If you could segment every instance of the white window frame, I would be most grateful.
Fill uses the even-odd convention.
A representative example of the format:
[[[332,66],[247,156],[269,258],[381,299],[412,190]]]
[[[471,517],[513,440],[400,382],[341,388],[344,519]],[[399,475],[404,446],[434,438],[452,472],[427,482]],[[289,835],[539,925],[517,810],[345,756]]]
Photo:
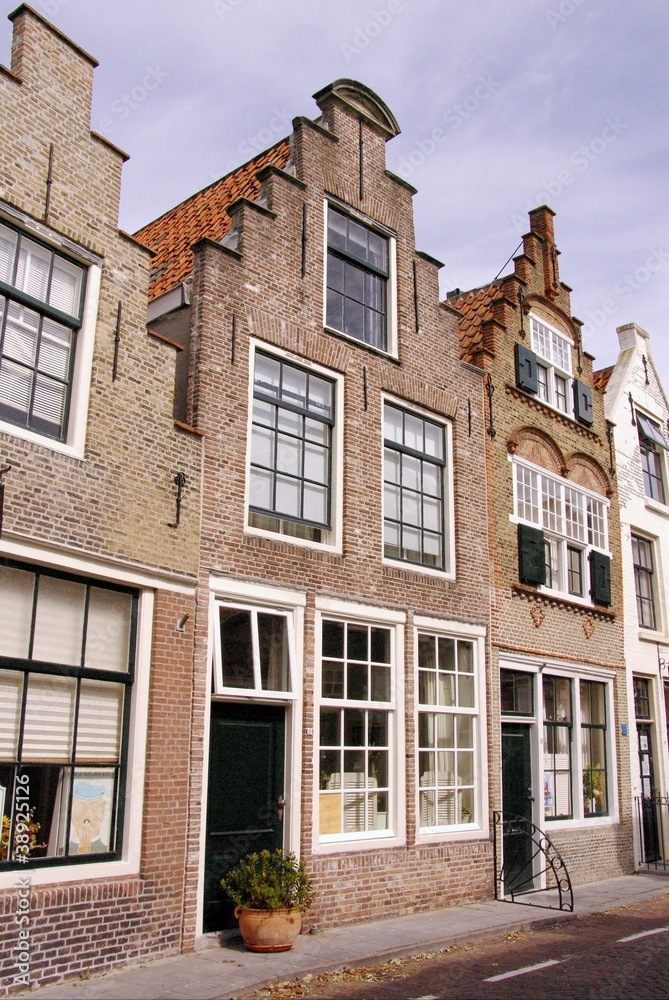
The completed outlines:
[[[277,542],[341,554],[342,550],[343,528],[344,380],[343,375],[290,352],[251,338],[249,354],[249,396],[247,430],[246,469],[244,505],[244,532],[273,540]],[[330,505],[332,526],[330,530],[323,530],[324,540],[319,542],[255,526],[249,523],[249,502],[250,495],[255,358],[258,351],[325,378],[334,383],[334,425],[332,429],[332,453],[331,458]]]
[[[167,577],[154,576],[105,563],[22,542],[16,542],[1,538],[0,555],[100,580],[119,583],[139,589],[134,682],[131,705],[127,760],[122,860],[36,868],[27,873],[33,887],[108,878],[124,878],[138,875],[140,870],[148,713],[155,590],[165,590],[192,598],[195,589]],[[17,866],[16,870],[0,873],[0,890],[16,888],[16,878],[27,874],[21,866]]]
[[[542,318],[530,313],[530,320],[532,349],[537,357],[538,372],[537,376],[538,384],[537,398],[560,413],[573,419],[573,377],[571,351],[574,345],[572,339]],[[563,380],[565,385],[565,406],[560,406],[558,400],[557,379]],[[567,346],[568,367],[565,367],[559,355],[560,342]],[[537,328],[537,324],[543,328],[549,342],[547,347],[540,343],[540,332]],[[541,390],[544,384],[539,375],[539,369],[546,371],[545,397]]]
[[[304,615],[307,595],[299,589],[280,588],[211,575],[209,579],[209,611],[208,664],[202,758],[202,789],[208,789],[210,726],[212,700],[229,702],[280,705],[286,708],[284,776],[286,804],[284,818],[284,848],[299,855],[301,830],[302,764],[304,644]],[[212,693],[212,687],[215,682],[215,649],[218,618],[218,608],[221,604],[237,607],[244,606],[272,613],[285,612],[292,623],[289,632],[293,645],[291,653],[293,659],[292,692],[264,692],[247,689],[224,689],[224,693]],[[196,911],[196,934],[202,934],[207,823],[206,801],[200,816],[198,884]]]
[[[246,700],[251,699],[255,702],[267,701],[272,702],[296,699],[295,688],[295,628],[294,615],[284,608],[269,607],[231,600],[217,600],[214,605],[213,626],[213,677],[214,695],[224,696],[226,700]],[[226,686],[223,681],[221,638],[219,623],[219,612],[222,608],[249,612],[251,617],[253,656],[254,688],[245,688]],[[280,617],[286,620],[289,667],[290,689],[285,691],[272,689],[263,689],[261,684],[260,665],[258,656],[259,646],[257,616],[264,613]]]
[[[589,555],[592,549],[611,557],[608,538],[608,509],[611,503],[607,498],[586,489],[570,480],[559,477],[544,468],[509,454],[508,459],[512,466],[513,494],[514,507],[510,522],[526,524],[543,530],[545,539],[557,564],[558,587],[540,585],[539,591],[587,606],[594,606],[590,596],[590,568]],[[568,593],[568,548],[579,549],[582,553],[582,574],[583,596]],[[549,494],[543,490],[542,477],[551,487],[558,486],[558,493],[551,496],[559,496],[561,530],[556,530],[555,523],[549,527],[549,519],[556,516],[543,501]],[[578,506],[582,517],[570,520],[575,534],[580,527],[581,538],[567,535],[567,504],[565,500],[567,489],[583,502]],[[534,517],[519,515],[519,479],[520,469],[524,477],[523,491],[530,501],[524,501],[523,505]],[[589,539],[596,536],[599,541],[603,534],[603,544],[599,545]],[[531,479],[528,485],[527,478],[528,473]],[[572,510],[577,506],[571,503]]]
[[[632,527],[630,531],[630,547],[634,596],[635,621],[638,629],[639,638],[655,640],[656,636],[663,635],[665,626],[664,615],[664,603],[662,599],[663,583],[660,563],[661,551],[658,538]],[[649,545],[651,554],[652,569],[649,575],[652,594],[652,606],[655,623],[653,627],[642,625],[638,617],[637,578],[637,565],[634,559],[634,539]]]
[[[343,337],[353,344],[360,345],[376,353],[398,358],[397,307],[397,239],[395,234],[381,224],[367,217],[350,206],[331,196],[324,198],[323,235],[323,325],[325,330]],[[386,346],[384,350],[367,343],[327,324],[327,276],[328,240],[328,210],[330,205],[338,211],[349,216],[366,228],[376,232],[388,239],[388,268],[386,306]]]
[[[443,537],[445,564],[443,569],[403,560],[386,557],[384,549],[385,499],[382,500],[382,527],[381,552],[383,564],[419,574],[435,576],[443,579],[456,580],[454,494],[454,476],[453,431],[452,421],[393,396],[383,393],[381,399],[381,419],[380,428],[382,455],[380,488],[382,498],[384,498],[384,460],[385,440],[384,419],[386,403],[439,425],[444,429],[445,462],[443,468]]]
[[[414,661],[415,680],[414,691],[419,692],[418,634],[470,641],[474,648],[474,678],[476,703],[473,709],[451,709],[451,714],[469,714],[474,720],[474,791],[475,813],[473,823],[438,827],[420,827],[420,791],[418,775],[418,747],[419,715],[421,711],[444,712],[437,706],[419,705],[417,694],[415,699],[414,722],[414,731],[416,735],[416,791],[415,795],[416,843],[425,843],[484,839],[489,836],[488,758],[486,733],[487,719],[485,673],[485,627],[455,621],[438,619],[426,616],[414,615]]]
[[[86,270],[85,283],[85,294],[82,310],[81,325],[77,332],[75,354],[69,398],[69,408],[65,441],[59,441],[29,429],[20,427],[8,421],[0,420],[0,431],[12,436],[44,447],[56,452],[77,458],[84,457],[92,369],[102,270],[102,260],[62,237],[48,227],[32,220],[20,213],[15,217],[7,211],[0,211],[0,221],[18,230],[29,238],[38,240],[49,248],[76,261]]]
[[[404,690],[404,637],[406,614],[398,611],[317,596],[315,622],[314,715],[313,745],[314,749],[313,821],[312,852],[316,854],[348,853],[356,851],[403,846],[406,842],[405,791]],[[389,755],[388,830],[325,835],[322,839],[319,832],[319,814],[320,712],[321,705],[338,708],[353,707],[358,708],[370,706],[389,712]],[[390,628],[391,634],[391,702],[362,702],[322,698],[322,624],[324,619]]]

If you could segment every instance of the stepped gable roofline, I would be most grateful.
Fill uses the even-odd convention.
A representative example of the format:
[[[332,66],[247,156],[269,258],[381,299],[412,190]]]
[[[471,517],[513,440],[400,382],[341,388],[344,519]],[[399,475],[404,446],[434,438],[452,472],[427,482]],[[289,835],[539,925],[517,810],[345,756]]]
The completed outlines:
[[[377,128],[389,139],[399,134],[401,130],[396,119],[386,104],[369,88],[360,82],[346,78],[341,78],[328,85],[315,93],[313,97],[321,110],[334,98],[352,110],[369,124]]]
[[[257,174],[270,165],[285,170],[290,158],[289,139],[284,139],[190,197],[137,231],[134,235],[137,240],[154,251],[149,293],[151,300],[183,282],[190,276],[193,265],[192,245],[203,237],[220,243],[233,224],[227,210],[233,204],[244,198],[255,202],[260,194],[261,183]]]
[[[95,68],[99,65],[97,60],[82,48],[75,43],[67,36],[30,5],[24,3],[8,15],[8,20],[13,21],[23,13],[27,13],[36,20],[38,21],[75,51]]]

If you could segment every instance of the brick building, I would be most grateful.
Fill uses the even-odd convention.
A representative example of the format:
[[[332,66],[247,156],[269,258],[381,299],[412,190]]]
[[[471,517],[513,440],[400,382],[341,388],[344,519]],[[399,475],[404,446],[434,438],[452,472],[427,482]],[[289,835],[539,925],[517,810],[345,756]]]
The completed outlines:
[[[669,485],[667,457],[669,446],[669,403],[652,359],[648,334],[634,323],[617,328],[620,352],[616,365],[595,373],[596,383],[603,390],[607,416],[614,428],[616,474],[620,498],[625,629],[625,651],[630,712],[630,752],[635,824],[635,857],[639,865],[666,868],[669,855],[667,797],[669,786],[669,757],[667,745],[669,710],[669,625],[666,602],[669,589]]]
[[[122,152],[89,129],[94,60],[24,4],[14,12],[11,69],[0,67],[0,451],[4,502],[0,548],[0,808],[3,821],[0,849],[0,992],[66,975],[176,951],[182,947],[183,880],[189,803],[188,764],[191,714],[191,673],[199,535],[201,439],[174,422],[172,396],[176,348],[146,333],[150,252],[117,228]],[[177,513],[177,476],[183,503]]]
[[[489,607],[482,373],[460,359],[457,314],[438,300],[438,262],[415,249],[410,185],[385,169],[385,143],[399,132],[394,116],[376,95],[355,81],[339,80],[315,95],[320,117],[295,119],[291,136],[143,228],[136,237],[154,250],[149,327],[181,345],[174,413],[204,436],[203,514],[195,657],[191,771],[192,807],[188,850],[186,936],[231,925],[218,882],[237,857],[256,847],[282,845],[301,854],[315,880],[316,896],[308,921],[320,926],[434,907],[492,894],[492,847],[489,837],[486,710],[486,642]]]
[[[545,206],[530,212],[530,226],[512,273],[482,288],[449,296],[448,302],[461,311],[462,357],[486,371],[487,413],[486,457],[487,461],[492,589],[492,668],[490,790],[492,808],[507,815],[520,815],[546,833],[561,854],[574,882],[585,882],[629,872],[633,866],[627,704],[623,649],[623,600],[617,487],[602,395],[593,384],[592,358],[583,349],[580,322],[571,314],[569,288],[560,281],[552,211]],[[505,887],[540,888],[539,855],[533,862],[529,852],[519,851]]]

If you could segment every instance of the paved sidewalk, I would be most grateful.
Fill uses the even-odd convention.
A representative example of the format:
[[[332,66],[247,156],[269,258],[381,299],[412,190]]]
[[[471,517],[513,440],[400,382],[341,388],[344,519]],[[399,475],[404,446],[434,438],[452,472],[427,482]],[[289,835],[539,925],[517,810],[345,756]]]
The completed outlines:
[[[493,938],[523,928],[556,922],[639,902],[669,892],[669,878],[658,874],[640,874],[576,887],[574,891],[575,914],[522,905],[491,901],[327,930],[315,935],[301,935],[292,951],[270,955],[249,953],[238,940],[191,954],[163,959],[82,981],[75,979],[64,984],[33,990],[29,995],[38,998],[64,998],[78,1000],[201,1000],[229,998],[255,987],[309,973],[320,973],[358,965],[379,964],[390,959],[441,949],[453,944]]]

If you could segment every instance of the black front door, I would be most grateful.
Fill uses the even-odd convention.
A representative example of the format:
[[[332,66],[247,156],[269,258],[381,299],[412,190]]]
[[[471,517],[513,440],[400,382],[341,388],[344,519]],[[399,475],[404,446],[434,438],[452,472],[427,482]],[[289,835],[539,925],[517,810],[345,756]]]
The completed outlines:
[[[650,724],[637,722],[637,726],[641,788],[641,818],[643,842],[643,851],[642,862],[647,863],[652,863],[661,859],[655,795],[654,770],[652,748],[652,733]]]
[[[241,705],[213,702],[211,708],[211,721],[205,863],[204,908],[203,930],[209,932],[234,927],[233,907],[220,886],[220,880],[245,854],[283,846],[283,816],[278,804],[284,790],[285,709],[259,705]]]
[[[532,782],[530,728],[527,724],[502,723],[502,797],[504,829],[503,846],[503,883],[506,891],[517,893],[533,889],[533,843],[529,833],[532,820]]]

